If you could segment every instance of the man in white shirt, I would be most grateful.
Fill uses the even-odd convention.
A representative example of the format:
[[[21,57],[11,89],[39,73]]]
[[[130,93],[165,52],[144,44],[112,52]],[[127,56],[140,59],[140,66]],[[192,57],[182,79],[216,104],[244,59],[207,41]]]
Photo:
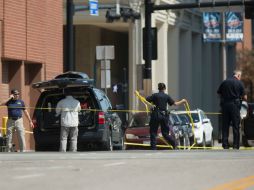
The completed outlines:
[[[58,102],[57,104],[56,111],[56,116],[60,115],[61,113],[61,123],[60,142],[60,152],[66,152],[67,143],[68,135],[70,139],[70,146],[69,150],[73,152],[77,152],[77,146],[78,128],[79,120],[78,113],[81,109],[79,101],[72,97],[69,91],[66,91],[65,96],[66,94],[66,97]]]

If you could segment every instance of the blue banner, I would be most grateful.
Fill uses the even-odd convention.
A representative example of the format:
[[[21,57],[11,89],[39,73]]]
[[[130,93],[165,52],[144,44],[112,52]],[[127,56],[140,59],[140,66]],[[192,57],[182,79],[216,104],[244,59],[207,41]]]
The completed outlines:
[[[98,16],[99,15],[98,8],[98,0],[89,0],[90,15],[93,16]]]
[[[226,41],[233,42],[238,42],[243,40],[243,18],[242,13],[238,12],[227,12],[226,14],[225,12],[225,17]]]
[[[205,42],[221,42],[222,40],[222,29],[221,18],[221,14],[218,12],[205,12],[207,13],[203,13],[203,19],[204,29],[203,38]]]

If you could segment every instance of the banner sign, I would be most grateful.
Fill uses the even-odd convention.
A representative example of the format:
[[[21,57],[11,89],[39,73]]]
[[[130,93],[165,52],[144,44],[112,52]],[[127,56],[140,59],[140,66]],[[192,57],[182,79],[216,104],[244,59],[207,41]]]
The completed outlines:
[[[239,12],[228,12],[226,13],[225,14],[225,18],[226,36],[226,41],[231,42],[238,42],[243,40],[243,17],[241,13]]]
[[[89,0],[89,4],[90,14],[92,16],[98,16],[99,15],[98,8],[98,0]]]
[[[205,12],[207,13],[203,13],[203,19],[204,29],[203,38],[205,42],[220,42],[222,38],[222,29],[221,18],[221,14],[218,12]]]

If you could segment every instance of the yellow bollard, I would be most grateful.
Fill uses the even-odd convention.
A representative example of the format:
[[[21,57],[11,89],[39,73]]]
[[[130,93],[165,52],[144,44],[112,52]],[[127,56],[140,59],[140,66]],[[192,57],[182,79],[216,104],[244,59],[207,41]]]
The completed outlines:
[[[2,136],[6,136],[7,123],[8,117],[3,117],[2,120]]]

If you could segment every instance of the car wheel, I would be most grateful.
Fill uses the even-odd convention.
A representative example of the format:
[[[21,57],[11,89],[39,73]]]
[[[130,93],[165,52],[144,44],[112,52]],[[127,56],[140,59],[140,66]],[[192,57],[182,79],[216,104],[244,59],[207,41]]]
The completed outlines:
[[[204,149],[206,146],[206,138],[204,133],[203,136],[203,140],[201,145]]]
[[[250,147],[250,146],[246,137],[244,136],[246,135],[242,135],[242,143],[244,147]]]
[[[119,141],[118,145],[114,147],[114,149],[119,150],[125,150],[124,138],[122,135],[119,140]]]
[[[212,134],[210,143],[208,145],[209,147],[213,147],[214,145],[214,141],[213,134]]]
[[[188,148],[190,144],[188,135],[186,135],[188,134],[184,135],[183,139],[183,143],[184,149]]]
[[[176,139],[175,140],[177,146],[181,146],[181,142],[179,137]]]
[[[192,146],[194,144],[195,140],[194,135],[193,135],[189,137],[190,146]]]
[[[183,141],[183,137],[181,137],[179,138],[180,144],[178,145],[183,146],[184,142]]]
[[[113,151],[113,145],[111,132],[108,128],[107,135],[107,139],[103,144],[103,149],[109,151]]]

